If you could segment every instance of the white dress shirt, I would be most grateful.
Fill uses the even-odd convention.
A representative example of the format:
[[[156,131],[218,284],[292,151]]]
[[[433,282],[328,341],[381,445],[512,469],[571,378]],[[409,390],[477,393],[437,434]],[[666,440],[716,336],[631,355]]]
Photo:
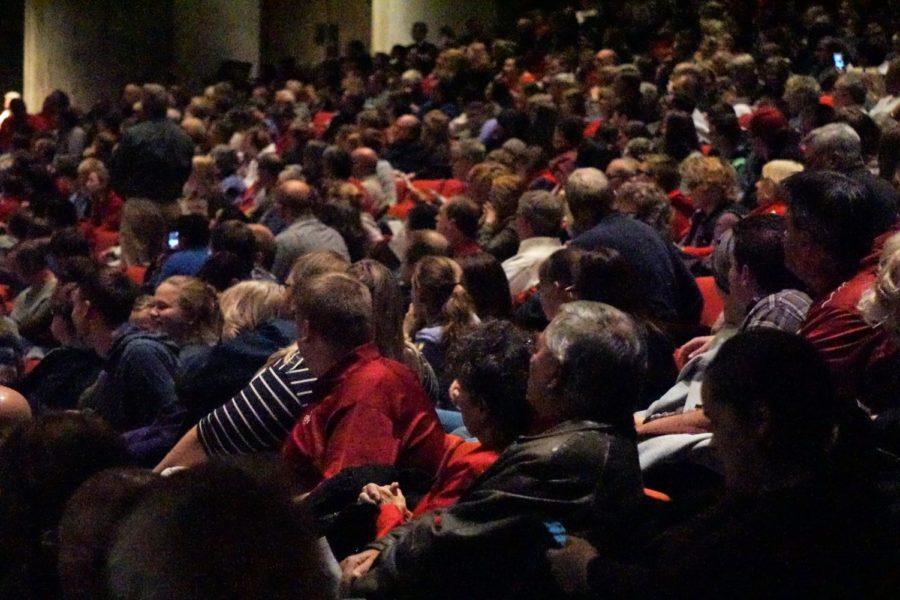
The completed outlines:
[[[531,237],[520,242],[518,253],[501,263],[510,285],[510,290],[513,297],[537,285],[539,279],[538,274],[540,265],[553,253],[563,247],[560,241],[557,237]]]

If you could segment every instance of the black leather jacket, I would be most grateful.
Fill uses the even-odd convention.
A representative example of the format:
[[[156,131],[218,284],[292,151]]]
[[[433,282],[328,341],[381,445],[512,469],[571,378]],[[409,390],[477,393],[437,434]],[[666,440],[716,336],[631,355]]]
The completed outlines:
[[[513,588],[530,580],[527,575],[542,558],[551,541],[542,523],[559,520],[569,532],[586,528],[601,531],[620,520],[616,517],[638,505],[643,494],[635,441],[607,426],[588,421],[568,421],[537,435],[519,437],[452,507],[431,512],[401,526],[369,546],[381,551],[378,562],[366,576],[357,580],[350,595],[370,597],[449,597],[464,598],[521,596],[523,590]]]

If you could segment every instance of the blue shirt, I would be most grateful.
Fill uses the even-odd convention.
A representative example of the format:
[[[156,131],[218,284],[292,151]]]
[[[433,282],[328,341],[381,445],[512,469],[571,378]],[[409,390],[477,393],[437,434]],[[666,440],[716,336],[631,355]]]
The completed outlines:
[[[209,255],[209,250],[205,247],[200,248],[188,249],[175,252],[167,258],[157,275],[153,279],[153,283],[154,287],[169,277],[177,275],[195,276],[199,272]]]

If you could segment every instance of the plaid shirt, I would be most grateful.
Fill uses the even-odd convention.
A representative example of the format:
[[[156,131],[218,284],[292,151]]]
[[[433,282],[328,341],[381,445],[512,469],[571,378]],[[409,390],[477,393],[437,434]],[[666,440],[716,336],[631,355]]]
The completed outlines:
[[[767,327],[795,333],[799,330],[812,303],[811,298],[804,293],[796,290],[788,289],[764,297],[756,301],[740,326],[741,331],[759,327]]]

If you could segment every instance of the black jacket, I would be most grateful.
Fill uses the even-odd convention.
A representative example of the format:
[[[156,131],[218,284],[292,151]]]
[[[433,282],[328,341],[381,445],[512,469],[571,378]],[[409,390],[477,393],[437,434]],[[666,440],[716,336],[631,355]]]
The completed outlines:
[[[42,414],[50,410],[67,410],[76,408],[80,396],[91,384],[95,382],[102,367],[102,360],[93,350],[65,346],[61,346],[50,351],[32,371],[15,388],[26,397],[34,415]]]
[[[181,196],[183,187],[191,171],[194,145],[190,137],[177,125],[166,119],[144,121],[126,130],[111,158],[110,170],[113,189],[124,198],[144,198],[163,203],[173,202]]]
[[[457,503],[445,509],[433,511],[399,527],[370,546],[381,551],[378,561],[369,573],[355,582],[353,592],[366,597],[491,598],[522,595],[522,587],[530,585],[529,573],[520,571],[540,561],[551,540],[543,524],[552,521],[561,522],[569,531],[587,528],[598,531],[611,531],[622,524],[620,517],[638,504],[643,493],[635,441],[614,431],[611,427],[588,421],[568,421],[537,435],[524,436],[507,448],[493,465],[481,475]]]

